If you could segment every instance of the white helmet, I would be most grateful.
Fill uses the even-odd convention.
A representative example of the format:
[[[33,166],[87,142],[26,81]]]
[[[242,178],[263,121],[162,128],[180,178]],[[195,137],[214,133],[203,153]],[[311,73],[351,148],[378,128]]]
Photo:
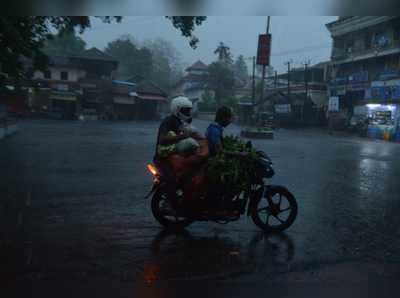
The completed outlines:
[[[186,97],[182,96],[177,96],[179,97],[174,98],[171,103],[171,112],[177,117],[183,121],[188,121],[192,118],[192,114],[191,114],[193,106],[192,102]]]

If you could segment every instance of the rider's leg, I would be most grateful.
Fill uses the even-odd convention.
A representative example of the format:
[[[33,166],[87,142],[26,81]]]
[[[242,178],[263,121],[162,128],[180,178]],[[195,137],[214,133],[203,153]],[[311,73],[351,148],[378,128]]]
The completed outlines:
[[[175,173],[171,167],[168,163],[169,162],[162,162],[158,164],[158,165],[164,178],[166,182],[166,190],[168,198],[174,208],[174,210],[177,206],[176,192],[177,190],[177,179]]]

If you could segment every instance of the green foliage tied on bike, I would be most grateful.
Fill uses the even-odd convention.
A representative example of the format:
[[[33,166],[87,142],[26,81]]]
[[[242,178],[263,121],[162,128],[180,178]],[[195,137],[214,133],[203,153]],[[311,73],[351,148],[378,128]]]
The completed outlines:
[[[208,166],[208,176],[214,184],[223,184],[225,188],[233,192],[239,192],[247,188],[251,179],[251,175],[255,170],[255,161],[259,158],[255,150],[247,147],[245,143],[238,137],[234,136],[225,136],[223,139],[223,150],[218,153],[209,159]]]

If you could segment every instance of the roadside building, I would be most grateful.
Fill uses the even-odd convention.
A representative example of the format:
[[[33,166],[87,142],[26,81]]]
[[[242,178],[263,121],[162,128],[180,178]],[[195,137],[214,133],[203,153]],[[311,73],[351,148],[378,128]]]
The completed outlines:
[[[337,99],[339,103],[339,113],[346,115],[348,121],[354,117],[368,121],[368,137],[396,140],[399,140],[400,99],[400,17],[392,16],[354,16],[339,19],[326,25],[333,39],[333,45],[331,57],[331,72],[329,86],[329,96]]]
[[[42,112],[46,113],[51,117],[67,119],[75,119],[80,115],[95,115],[97,118],[104,114],[104,104],[110,100],[111,80],[118,63],[112,58],[95,48],[84,51],[80,56],[53,56],[49,57],[50,63],[47,71],[42,72],[37,70],[33,71],[32,81],[34,88],[34,94],[31,106],[33,112]]]
[[[138,102],[136,90],[137,84],[125,81],[114,80],[112,83],[112,89],[113,107],[110,112],[107,116],[107,119],[126,120],[133,120],[136,118],[137,102]]]
[[[135,119],[140,120],[146,120],[159,119],[162,112],[166,110],[169,104],[168,99],[168,94],[159,87],[154,83],[150,81],[145,80],[137,84],[136,94],[137,93],[135,108]]]
[[[258,104],[259,108],[269,106],[272,113],[274,113],[277,120],[288,125],[312,125],[316,126],[326,124],[326,112],[328,104],[328,98],[326,82],[329,74],[329,62],[322,62],[317,64],[309,66],[307,68],[293,68],[289,75],[286,73],[266,78],[265,85],[264,97],[262,105]]]
[[[208,77],[209,73],[208,70],[208,66],[199,60],[192,65],[186,69],[186,74],[176,85],[173,92],[173,96],[179,95],[183,95],[187,97],[192,101],[193,105],[193,111],[195,115],[199,111],[198,106],[203,100],[203,95],[208,91]]]
[[[23,84],[27,82],[22,81],[18,82],[14,80],[9,78],[4,78],[0,87],[0,103],[6,108],[8,115],[12,115],[18,117],[22,117],[26,116],[28,111],[29,95],[29,88]]]

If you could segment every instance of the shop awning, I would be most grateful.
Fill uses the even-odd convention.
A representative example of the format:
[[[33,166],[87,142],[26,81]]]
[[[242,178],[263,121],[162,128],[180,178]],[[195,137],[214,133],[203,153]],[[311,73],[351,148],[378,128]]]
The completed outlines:
[[[139,94],[138,98],[145,100],[162,101],[166,101],[167,99],[166,97],[158,95],[149,95]]]
[[[77,99],[76,93],[72,92],[62,92],[52,91],[50,95],[50,99],[60,100],[71,101],[76,101]]]

